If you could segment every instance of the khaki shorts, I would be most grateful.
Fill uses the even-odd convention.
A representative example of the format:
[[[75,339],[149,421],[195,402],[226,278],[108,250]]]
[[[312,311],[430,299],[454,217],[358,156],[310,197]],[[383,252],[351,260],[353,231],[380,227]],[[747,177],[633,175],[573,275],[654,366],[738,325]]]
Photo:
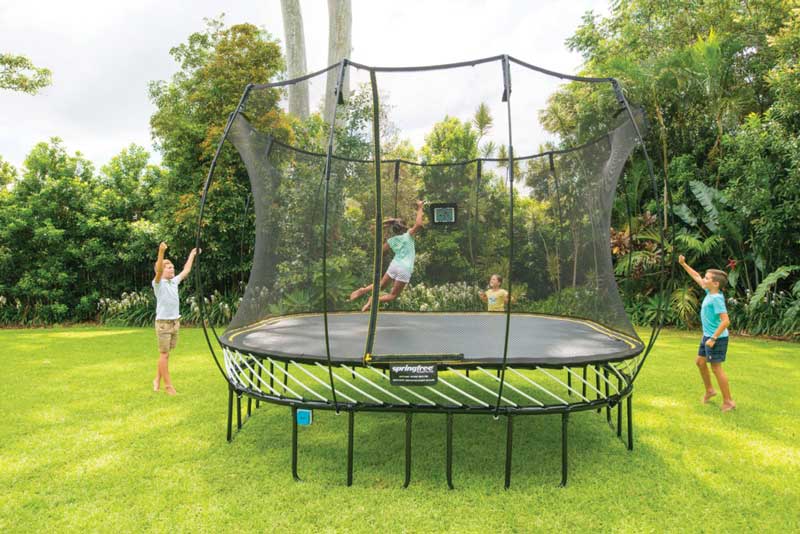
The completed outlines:
[[[177,318],[176,320],[155,320],[155,327],[158,340],[158,344],[159,352],[168,352],[176,347],[178,338],[178,334],[180,326],[180,322]]]

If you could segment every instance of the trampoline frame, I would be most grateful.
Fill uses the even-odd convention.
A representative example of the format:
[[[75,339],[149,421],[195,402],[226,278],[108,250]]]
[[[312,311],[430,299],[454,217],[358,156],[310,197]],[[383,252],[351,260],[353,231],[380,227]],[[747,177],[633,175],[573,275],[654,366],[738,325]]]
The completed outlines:
[[[499,385],[493,408],[489,403],[462,405],[344,401],[338,400],[335,379],[334,368],[347,368],[355,382],[359,375],[355,368],[331,360],[327,300],[323,298],[323,316],[327,366],[315,361],[316,366],[327,369],[331,399],[313,400],[300,395],[288,396],[282,394],[289,390],[290,364],[302,370],[305,364],[289,360],[283,362],[283,386],[277,386],[276,362],[266,355],[249,354],[229,349],[220,339],[214,327],[206,319],[201,262],[197,261],[195,276],[197,297],[205,339],[217,367],[228,385],[227,440],[232,441],[233,398],[236,398],[237,431],[243,427],[241,399],[248,396],[247,417],[251,417],[253,400],[258,408],[262,401],[290,407],[292,419],[292,440],[291,465],[293,478],[298,481],[298,409],[345,411],[348,415],[347,486],[353,483],[354,416],[356,412],[405,412],[405,487],[409,486],[411,475],[411,437],[413,413],[438,413],[446,415],[446,474],[448,487],[452,490],[453,422],[455,414],[491,414],[496,418],[506,417],[505,489],[511,484],[513,441],[513,419],[515,415],[561,414],[562,466],[561,486],[566,485],[568,469],[567,446],[567,427],[570,413],[605,409],[607,422],[621,439],[622,427],[622,403],[626,402],[627,424],[627,450],[633,450],[632,404],[633,385],[662,328],[665,309],[658,307],[648,342],[641,352],[632,357],[615,362],[557,365],[547,368],[566,372],[568,392],[577,392],[572,386],[572,376],[579,376],[582,382],[581,401],[539,406],[502,406],[507,372],[519,373],[518,367],[508,364],[508,343],[512,303],[507,306],[502,364],[496,368]],[[336,69],[338,73],[335,90],[337,105],[343,102],[341,89],[347,66],[369,71],[373,100],[373,139],[380,139],[379,111],[376,72],[407,72],[440,70],[501,62],[503,79],[502,101],[507,104],[508,124],[508,160],[513,162],[534,157],[548,157],[553,168],[553,155],[579,149],[556,150],[522,158],[514,157],[512,137],[511,106],[511,63],[563,80],[610,84],[621,108],[631,121],[645,158],[655,201],[660,212],[662,206],[652,162],[630,105],[618,81],[613,78],[597,78],[567,75],[532,65],[507,54],[463,62],[419,67],[380,67],[368,66],[345,59],[324,69],[293,79],[264,84],[248,84],[234,111],[230,114],[208,172],[201,199],[196,234],[196,247],[201,248],[203,215],[217,162],[232,125],[252,90],[289,86]],[[373,282],[375,287],[380,286],[382,234],[381,163],[380,142],[374,142],[376,217]],[[323,236],[328,234],[328,189],[333,155],[334,121],[331,120],[327,150],[325,154]],[[363,366],[366,369],[380,369],[368,363],[375,337],[379,291],[373,293]],[[513,235],[514,199],[514,164],[507,166],[509,184],[509,235]],[[663,294],[674,273],[674,262],[667,263],[663,254],[660,267],[669,274],[660,280],[659,292]],[[597,397],[590,401],[586,395],[588,369],[595,372]],[[327,294],[327,239],[323,239],[322,278],[323,294]],[[514,239],[509,239],[509,287],[514,255]],[[213,346],[211,334],[222,348],[224,369]],[[262,377],[262,371],[269,375],[268,392],[254,385],[266,382]],[[462,370],[447,369],[468,380],[471,367]],[[663,203],[668,206],[670,202],[668,184],[664,183]],[[616,393],[610,392],[613,374],[617,380]],[[660,239],[664,242],[665,228],[658,224]],[[617,409],[616,425],[612,424],[611,411]],[[492,158],[478,158],[478,168],[483,161],[500,161]],[[630,204],[626,194],[626,209],[630,221]]]

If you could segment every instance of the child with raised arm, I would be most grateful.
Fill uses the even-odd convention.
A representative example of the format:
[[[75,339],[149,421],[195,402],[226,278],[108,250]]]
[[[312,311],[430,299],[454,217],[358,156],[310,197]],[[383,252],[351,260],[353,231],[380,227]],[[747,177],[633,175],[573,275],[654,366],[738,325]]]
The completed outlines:
[[[384,253],[391,249],[394,253],[394,257],[380,282],[380,290],[393,281],[390,293],[380,295],[379,302],[388,302],[396,299],[401,293],[410,280],[413,271],[415,259],[415,242],[413,237],[423,226],[423,208],[424,202],[418,199],[415,225],[409,229],[403,220],[398,218],[391,218],[384,221],[383,226],[385,232],[390,232],[394,235],[388,238],[382,247]],[[351,301],[373,291],[373,283],[353,291],[350,296]],[[371,306],[372,298],[370,298],[362,308],[362,311],[368,311]]]
[[[705,404],[716,395],[711,380],[707,364],[709,362],[723,396],[722,412],[726,412],[735,409],[736,405],[731,396],[728,379],[721,365],[726,358],[729,334],[727,328],[730,322],[725,303],[723,291],[727,284],[727,275],[722,271],[714,269],[707,270],[703,278],[685,262],[685,258],[682,254],[679,258],[679,263],[695,282],[703,288],[706,294],[701,307],[701,318],[703,333],[696,360],[705,388],[705,393],[701,400]]]
[[[168,245],[163,241],[159,246],[157,260],[155,264],[155,276],[152,283],[156,298],[156,314],[155,327],[158,341],[159,357],[156,377],[153,381],[153,391],[159,391],[163,380],[166,392],[170,395],[175,395],[176,391],[172,383],[168,368],[169,351],[176,347],[180,322],[178,286],[190,273],[198,249],[192,249],[182,271],[176,276],[174,266],[170,260],[163,258]]]
[[[489,284],[489,288],[486,292],[480,290],[479,295],[480,299],[487,304],[487,310],[491,312],[496,311],[505,311],[509,296],[508,291],[501,288],[502,278],[499,274],[494,274],[490,276]]]

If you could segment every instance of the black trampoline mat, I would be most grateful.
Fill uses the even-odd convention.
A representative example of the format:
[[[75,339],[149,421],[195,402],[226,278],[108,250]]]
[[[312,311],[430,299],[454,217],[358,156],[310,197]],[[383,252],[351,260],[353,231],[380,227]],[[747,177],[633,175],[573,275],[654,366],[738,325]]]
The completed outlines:
[[[502,365],[506,318],[505,313],[423,313],[379,312],[372,355],[464,354],[464,364]],[[541,365],[580,364],[624,359],[639,354],[644,348],[639,339],[613,331],[594,322],[579,319],[529,314],[511,314],[508,356],[508,364]],[[327,361],[322,313],[273,318],[254,325],[224,332],[220,340],[224,346],[241,352],[284,359]],[[359,364],[363,359],[369,320],[369,313],[328,313],[328,322],[331,359],[334,363]]]

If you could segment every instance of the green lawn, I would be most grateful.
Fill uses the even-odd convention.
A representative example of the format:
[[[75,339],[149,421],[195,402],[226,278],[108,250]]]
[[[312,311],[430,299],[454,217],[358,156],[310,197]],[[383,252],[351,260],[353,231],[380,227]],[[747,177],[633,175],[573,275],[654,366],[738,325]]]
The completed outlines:
[[[635,449],[629,453],[598,414],[589,411],[570,417],[570,482],[560,489],[560,416],[516,418],[512,488],[503,491],[505,422],[482,416],[455,417],[454,491],[447,490],[444,473],[444,416],[418,415],[414,417],[414,461],[411,487],[402,490],[404,418],[398,414],[358,414],[356,418],[355,484],[344,486],[347,417],[317,411],[313,426],[300,429],[300,483],[293,482],[290,471],[290,413],[287,408],[263,404],[230,445],[224,440],[227,388],[213,364],[200,329],[185,329],[170,365],[179,396],[152,393],[150,386],[157,358],[152,329],[66,328],[47,330],[0,330],[0,354],[4,358],[0,396],[0,531],[132,531],[405,532],[584,531],[607,532],[724,531],[787,532],[800,530],[800,394],[800,344],[733,337],[727,367],[738,409],[730,414],[719,413],[719,402],[701,406],[702,386],[693,362],[697,333],[664,332],[638,380],[634,397]]]

